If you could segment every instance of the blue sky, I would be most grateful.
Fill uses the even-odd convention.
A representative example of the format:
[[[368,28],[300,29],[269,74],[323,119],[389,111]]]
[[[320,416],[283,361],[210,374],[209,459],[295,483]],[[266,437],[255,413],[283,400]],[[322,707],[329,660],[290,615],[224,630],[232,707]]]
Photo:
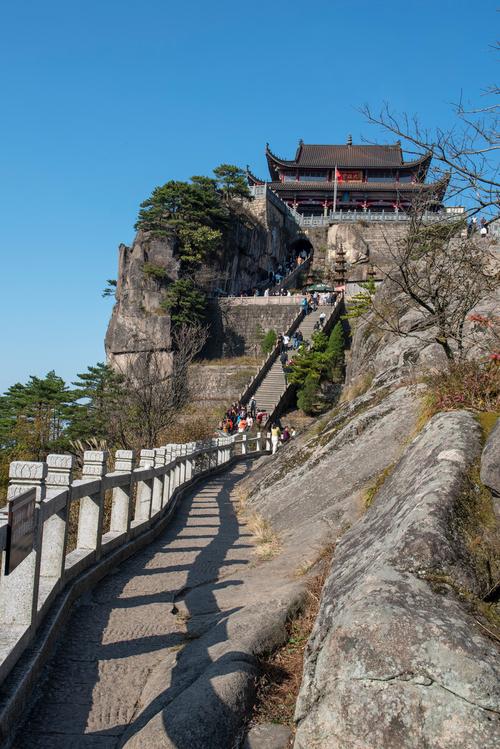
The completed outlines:
[[[84,0],[10,0],[0,9],[0,347],[0,392],[13,383],[52,369],[68,380],[104,357],[103,340],[113,302],[100,298],[106,279],[117,277],[117,244],[131,242],[138,205],[158,183],[207,173],[221,161],[246,165],[265,178],[264,142],[279,155],[293,157],[297,142],[342,143],[351,132],[355,141],[378,138],[356,109],[366,101],[375,106],[387,99],[395,109],[418,113],[424,123],[446,127],[451,123],[450,104],[461,96],[475,100],[479,91],[495,79],[496,0],[445,0],[340,2],[336,0],[255,2],[184,0]]]

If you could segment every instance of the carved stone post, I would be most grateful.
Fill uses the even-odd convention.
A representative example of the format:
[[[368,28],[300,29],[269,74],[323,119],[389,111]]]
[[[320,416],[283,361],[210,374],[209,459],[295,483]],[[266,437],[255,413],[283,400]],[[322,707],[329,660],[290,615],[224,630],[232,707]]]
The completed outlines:
[[[134,468],[135,456],[135,451],[131,450],[117,450],[115,456],[115,473],[130,474],[130,480],[126,485],[113,488],[110,531],[118,533],[129,533],[132,513],[132,503],[131,499],[132,485],[132,472]]]
[[[64,572],[65,553],[68,528],[68,500],[66,499],[64,505],[44,521],[42,541],[41,576],[49,578],[61,578]],[[46,479],[46,498],[49,499],[64,491],[68,490],[71,483],[75,460],[73,456],[69,455],[49,454],[47,458],[48,473]]]
[[[139,480],[137,487],[135,514],[134,520],[139,521],[149,520],[151,514],[152,486],[154,480]],[[148,449],[142,449],[140,455],[140,468],[150,468],[154,466],[154,450]]]
[[[172,469],[167,469],[164,475],[163,487],[162,500],[162,507],[165,507],[168,503],[171,493],[172,475]],[[171,449],[168,445],[163,447],[165,451],[164,462],[165,466],[168,466],[172,460]]]
[[[187,444],[181,444],[181,456],[182,458],[180,475],[181,485],[186,482],[187,468],[187,460],[186,456],[187,456],[188,448]]]
[[[261,431],[257,432],[256,443],[256,451],[259,452],[260,452],[261,448]]]
[[[180,446],[176,444],[172,445],[173,454],[173,458],[177,461],[174,470],[174,489],[177,489],[180,485],[181,472],[180,463],[178,460],[180,453]]]
[[[247,453],[247,436],[248,435],[244,434],[242,435],[241,452],[242,455],[246,455]]]
[[[269,432],[267,432],[266,437],[266,443],[265,450],[269,452],[271,451],[271,433]]]
[[[23,561],[8,575],[4,575],[4,561],[2,558],[2,576],[0,588],[0,621],[5,625],[29,626],[35,622],[37,612],[40,566],[40,551],[41,535],[39,506],[45,494],[45,479],[47,472],[47,463],[24,461],[15,461],[10,464],[9,473],[9,485],[7,495],[8,500],[13,499],[30,488],[36,488],[36,494],[34,516],[34,542],[33,549]]]
[[[78,525],[77,548],[95,550],[96,560],[100,555],[102,540],[102,530],[104,507],[104,491],[101,480],[98,491],[82,498],[80,502],[80,507]],[[108,451],[85,451],[82,475],[82,480],[97,480],[102,479],[106,472],[108,455]]]
[[[186,481],[190,481],[193,476],[193,460],[191,456],[195,448],[195,443],[189,442],[186,447],[188,457],[186,463]]]
[[[153,479],[152,504],[151,509],[151,515],[153,515],[161,509],[163,498],[163,485],[165,474],[157,476]],[[161,447],[154,450],[154,468],[160,468],[165,466],[166,452],[166,447]]]

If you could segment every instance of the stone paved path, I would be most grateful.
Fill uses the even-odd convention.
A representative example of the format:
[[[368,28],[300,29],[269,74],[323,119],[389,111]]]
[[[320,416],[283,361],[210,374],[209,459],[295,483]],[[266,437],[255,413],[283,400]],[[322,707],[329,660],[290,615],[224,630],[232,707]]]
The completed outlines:
[[[124,732],[137,715],[141,695],[148,676],[168,654],[181,648],[196,626],[196,618],[223,616],[218,590],[224,592],[226,603],[230,605],[233,591],[242,585],[241,573],[254,557],[249,533],[237,519],[232,501],[236,484],[248,467],[240,462],[230,471],[203,484],[184,500],[169,528],[142,552],[125,562],[81,600],[61,637],[61,642],[39,690],[39,697],[16,736],[13,746],[17,749],[107,749],[118,747]],[[199,585],[200,591],[198,611],[196,589]],[[174,599],[179,613],[172,613]]]

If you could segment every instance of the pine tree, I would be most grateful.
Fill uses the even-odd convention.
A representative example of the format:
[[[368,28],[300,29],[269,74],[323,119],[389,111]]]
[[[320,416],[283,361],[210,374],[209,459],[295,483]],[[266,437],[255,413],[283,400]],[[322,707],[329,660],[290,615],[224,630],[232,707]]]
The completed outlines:
[[[319,402],[319,375],[315,372],[309,372],[305,379],[303,386],[298,392],[297,399],[298,408],[308,414],[314,414],[318,408]]]

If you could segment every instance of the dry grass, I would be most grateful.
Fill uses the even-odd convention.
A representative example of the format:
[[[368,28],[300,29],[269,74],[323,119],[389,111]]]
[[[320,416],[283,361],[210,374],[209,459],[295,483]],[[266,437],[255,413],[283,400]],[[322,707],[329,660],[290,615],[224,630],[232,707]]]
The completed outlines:
[[[374,379],[374,372],[367,371],[362,375],[355,379],[355,380],[351,385],[344,387],[344,388],[340,397],[339,402],[342,403],[351,401],[368,391]]]
[[[278,534],[274,531],[270,522],[258,513],[254,512],[248,517],[247,526],[252,533],[257,546],[256,554],[260,560],[269,560],[276,556],[281,551],[281,541]]]
[[[261,661],[262,675],[257,687],[257,696],[251,721],[252,725],[268,722],[287,725],[293,728],[293,719],[296,702],[302,679],[305,648],[317,616],[322,590],[329,571],[334,546],[327,546],[320,554],[316,562],[318,566],[317,574],[311,578],[308,584],[305,604],[297,616],[290,620],[287,625],[287,642],[267,658]]]

